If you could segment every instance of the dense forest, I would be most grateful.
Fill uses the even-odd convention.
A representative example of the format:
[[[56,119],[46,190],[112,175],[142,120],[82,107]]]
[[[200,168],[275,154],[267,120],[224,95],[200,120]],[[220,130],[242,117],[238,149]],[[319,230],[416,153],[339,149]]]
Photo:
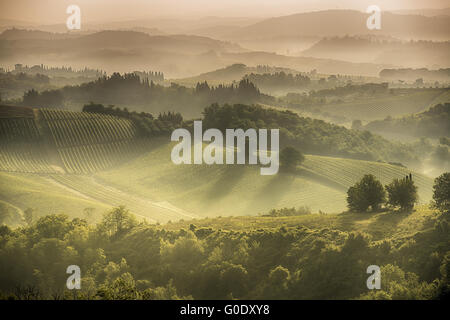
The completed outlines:
[[[105,105],[132,106],[135,110],[149,112],[163,112],[169,110],[180,112],[185,116],[198,116],[204,106],[214,103],[233,103],[240,102],[244,103],[269,102],[273,101],[272,97],[260,93],[254,84],[247,80],[242,80],[236,85],[221,85],[214,87],[209,86],[207,82],[200,83],[194,88],[189,88],[172,83],[169,87],[162,86],[146,78],[142,79],[137,73],[123,74],[115,73],[110,76],[102,77],[94,81],[75,86],[67,86],[61,89],[38,92],[34,89],[26,92],[23,98],[23,105],[27,106],[60,108],[65,106],[82,105],[91,101]]]
[[[410,163],[418,161],[418,152],[413,146],[389,141],[368,131],[361,131],[351,130],[320,120],[302,117],[291,111],[283,111],[252,105],[223,105],[214,104],[203,111],[203,124],[205,128],[217,128],[223,130],[227,128],[280,128],[280,147],[293,146],[306,153],[337,156],[367,160],[378,160],[408,162]]]
[[[220,218],[215,219],[219,227],[199,227],[194,220],[186,227],[156,226],[138,222],[124,207],[112,209],[98,224],[89,224],[83,219],[69,219],[64,214],[44,216],[24,227],[13,230],[5,226],[0,227],[0,271],[1,297],[11,299],[194,299],[432,299],[448,297],[450,261],[448,246],[450,240],[448,214],[431,214],[422,231],[405,236],[400,233],[380,238],[376,232],[356,232],[345,228],[349,213],[338,216],[342,224],[333,223],[333,218],[317,215],[301,216],[310,220],[299,220],[291,226],[279,226],[280,221],[273,221],[274,226],[238,230],[220,228]],[[366,285],[366,267],[373,264],[381,265],[382,290],[368,292]],[[67,265],[77,264],[82,271],[81,290],[74,291],[65,290]],[[392,212],[381,218],[414,219],[399,213]],[[266,222],[276,218],[256,218]]]

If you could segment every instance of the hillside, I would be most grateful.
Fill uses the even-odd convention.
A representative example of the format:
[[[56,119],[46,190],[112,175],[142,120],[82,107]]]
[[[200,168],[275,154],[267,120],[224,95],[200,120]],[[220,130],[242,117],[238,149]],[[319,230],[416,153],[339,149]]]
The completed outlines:
[[[257,166],[239,166],[175,165],[170,160],[170,154],[173,144],[163,137],[144,138],[139,132],[134,121],[112,115],[45,109],[2,107],[0,111],[0,127],[2,131],[0,158],[0,171],[3,171],[1,200],[21,210],[34,207],[41,215],[58,206],[72,216],[82,216],[84,207],[96,208],[96,220],[107,207],[124,205],[139,217],[151,222],[164,222],[203,216],[236,215],[256,215],[274,208],[307,206],[314,212],[336,213],[346,209],[346,189],[367,173],[372,173],[385,184],[396,178],[401,178],[413,171],[403,167],[377,162],[308,155],[296,174],[280,173],[274,176],[261,176]],[[250,112],[259,112],[260,121],[277,120],[269,126],[285,124],[287,130],[295,130],[290,127],[297,120],[311,137],[329,131],[328,139],[344,139],[351,131],[308,119],[290,119],[294,114],[248,106]],[[419,188],[419,195],[422,203],[429,202],[432,183],[432,179],[413,172],[414,179]],[[213,115],[210,109],[206,114],[205,125],[212,125],[211,120],[221,121],[219,114]],[[316,136],[309,143],[334,143]],[[16,178],[16,188],[7,188]],[[242,112],[237,105],[233,112]],[[232,123],[220,125],[235,127]],[[80,199],[77,205],[70,204]]]
[[[442,104],[438,104],[425,111],[407,116],[395,118],[390,117],[383,120],[370,121],[364,128],[371,131],[386,134],[400,134],[406,136],[435,138],[445,137],[450,135],[450,103],[446,103]]]
[[[450,55],[450,42],[435,42],[429,41],[403,42],[393,39],[385,39],[377,37],[345,36],[346,37],[327,38],[320,40],[308,49],[302,52],[302,56],[335,59],[356,62],[366,62],[390,64],[400,66],[407,66],[413,68],[419,68],[423,67],[423,61],[427,60],[432,61],[435,66],[441,68],[445,68],[449,67]]]
[[[0,63],[7,65],[12,65],[20,61],[25,64],[70,65],[75,68],[83,68],[87,66],[104,70],[108,72],[136,70],[163,70],[165,74],[177,77],[195,74],[218,68],[224,65],[218,54],[225,52],[241,52],[245,50],[238,45],[205,37],[189,35],[157,35],[153,36],[143,32],[129,31],[101,31],[89,34],[78,34],[68,39],[46,34],[46,38],[50,39],[33,38],[38,31],[14,31],[6,31],[0,35],[0,49],[3,53],[0,57]],[[10,34],[20,32],[20,35]],[[13,40],[8,38],[18,38]]]
[[[383,119],[389,116],[394,117],[399,117],[414,113],[422,112],[440,103],[445,103],[449,101],[450,95],[450,90],[447,88],[423,88],[411,89],[395,88],[391,89],[385,88],[384,92],[362,92],[358,93],[358,88],[352,91],[346,92],[346,86],[329,90],[321,90],[309,94],[307,98],[299,96],[285,99],[290,103],[291,108],[296,109],[302,109],[328,116],[333,116],[337,118],[344,118],[349,122],[352,120],[358,120],[369,121]]]
[[[267,38],[291,36],[318,36],[327,37],[339,35],[378,34],[388,35],[401,38],[426,39],[444,39],[448,40],[448,28],[450,21],[450,17],[446,16],[432,17],[427,17],[415,15],[404,15],[394,14],[387,12],[383,12],[383,28],[380,30],[368,30],[366,27],[366,21],[369,15],[360,11],[346,10],[328,10],[326,11],[321,11],[293,14],[293,15],[270,18],[246,27],[243,27],[231,33],[229,36],[235,39],[258,38]]]
[[[279,67],[261,66],[259,65],[255,67],[246,66],[245,64],[234,64],[229,66],[212,71],[208,72],[192,77],[171,80],[171,82],[177,83],[181,85],[190,86],[194,86],[198,83],[207,81],[211,85],[229,84],[230,83],[237,82],[247,75],[253,73],[258,74],[269,73],[282,72],[294,74],[298,74],[299,72],[295,70],[287,68]]]
[[[127,72],[131,70],[162,70],[169,78],[184,78],[222,68],[229,65],[242,63],[250,66],[263,65],[276,65],[303,71],[309,71],[315,69],[320,73],[366,75],[375,76],[383,69],[393,66],[384,64],[355,63],[340,61],[336,59],[324,59],[289,56],[269,52],[250,51],[233,42],[216,40],[206,37],[190,35],[178,35],[152,36],[142,32],[114,30],[116,31],[102,31],[89,34],[79,34],[69,39],[28,39],[26,33],[14,40],[0,39],[0,63],[11,66],[19,61],[24,64],[70,65],[74,68],[82,68],[87,67],[101,69],[107,72]],[[14,37],[10,33],[7,37]]]

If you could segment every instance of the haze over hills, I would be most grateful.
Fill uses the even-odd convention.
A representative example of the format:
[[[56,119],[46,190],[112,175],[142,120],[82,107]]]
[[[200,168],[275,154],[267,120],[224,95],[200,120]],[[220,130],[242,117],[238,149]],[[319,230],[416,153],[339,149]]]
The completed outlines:
[[[421,15],[428,17],[439,16],[450,16],[450,6],[449,8],[439,9],[426,9],[428,8],[420,9],[413,9],[395,10],[391,11],[392,13],[397,14]]]
[[[450,66],[450,41],[442,42],[421,41],[407,42],[403,42],[399,40],[379,38],[375,36],[346,36],[342,37],[325,38],[316,43],[308,49],[302,52],[302,55],[321,58],[330,58],[348,61],[359,62],[383,63],[416,68],[424,67],[445,68]],[[423,61],[429,61],[426,66]]]
[[[128,31],[103,31],[91,34],[81,35],[68,39],[49,40],[45,39],[26,39],[25,31],[6,31],[7,40],[1,38],[5,32],[0,37],[0,63],[9,65],[19,62],[32,65],[44,63],[50,65],[67,65],[70,60],[72,66],[80,68],[87,66],[95,66],[110,72],[128,70],[156,69],[163,70],[168,74],[177,75],[185,75],[203,72],[222,66],[219,55],[223,52],[241,52],[245,50],[238,45],[204,37],[183,35],[153,36],[140,32]],[[31,38],[35,36],[34,32],[28,31]]]
[[[324,73],[358,74],[375,76],[384,68],[393,67],[392,65],[358,64],[342,61],[302,57],[291,57],[264,52],[250,52],[236,44],[199,36],[181,35],[153,36],[140,32],[126,31],[103,31],[90,34],[74,36],[69,39],[62,39],[48,40],[52,35],[38,32],[12,30],[0,34],[0,63],[7,65],[12,65],[18,62],[31,65],[35,64],[64,65],[70,61],[71,66],[76,68],[91,67],[100,68],[108,72],[152,69],[162,70],[169,77],[186,77],[216,69],[236,63],[242,63],[253,66],[258,65],[273,65],[305,71],[315,69],[319,72]],[[4,34],[7,39],[2,39]]]
[[[376,34],[388,35],[400,38],[409,39],[424,39],[445,40],[449,40],[450,21],[450,17],[445,16],[433,17],[428,17],[413,15],[404,15],[394,14],[387,12],[382,13],[382,22],[381,30],[368,30],[366,26],[366,20],[370,15],[359,11],[351,10],[329,10],[295,14],[267,19],[247,27],[243,27],[229,35],[230,39],[265,38],[277,37],[316,36],[327,37],[341,35]]]
[[[188,300],[371,299],[446,300],[450,292],[450,49],[450,13],[447,0],[428,0],[426,10],[420,0],[303,0],[78,0],[12,1],[0,0],[0,300]],[[169,313],[212,316],[215,309],[182,302],[187,308],[172,308]],[[368,30],[366,8],[373,3],[381,8],[381,30]],[[381,290],[370,290],[367,266],[378,266],[382,275]],[[67,266],[80,268],[82,289],[70,291],[70,279],[78,280],[76,273],[67,278]],[[254,314],[277,315],[269,304],[254,309]],[[69,31],[71,19],[81,29]],[[75,4],[75,13],[69,14],[67,4]]]

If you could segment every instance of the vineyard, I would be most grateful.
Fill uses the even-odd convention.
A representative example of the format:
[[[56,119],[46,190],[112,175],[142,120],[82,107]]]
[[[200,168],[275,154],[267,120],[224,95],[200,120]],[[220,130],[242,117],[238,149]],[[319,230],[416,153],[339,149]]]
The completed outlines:
[[[43,144],[42,137],[36,125],[33,112],[31,108],[0,107],[0,171],[21,172],[54,173],[55,169],[50,165],[49,160],[46,154],[43,150]]]
[[[359,180],[366,174],[373,174],[385,185],[389,183],[395,178],[403,178],[412,171],[403,167],[383,163],[358,160],[308,155],[302,165],[306,169],[315,174],[333,183],[340,185],[345,190]],[[421,174],[416,173],[412,173],[414,182],[417,186],[421,202],[427,202],[431,200],[433,180]]]
[[[146,144],[142,141],[136,141],[137,134],[133,123],[129,120],[108,115],[104,115],[88,113],[46,109],[42,109],[41,112],[55,144],[62,163],[68,173],[83,174],[90,173],[108,168],[123,162],[139,153]]]
[[[127,161],[142,152],[147,144],[146,140],[138,139],[135,126],[130,120],[118,118],[114,116],[61,110],[45,109],[34,110],[30,108],[0,106],[0,170],[11,172],[38,173],[42,174],[64,172],[75,174],[87,174],[106,169]]]

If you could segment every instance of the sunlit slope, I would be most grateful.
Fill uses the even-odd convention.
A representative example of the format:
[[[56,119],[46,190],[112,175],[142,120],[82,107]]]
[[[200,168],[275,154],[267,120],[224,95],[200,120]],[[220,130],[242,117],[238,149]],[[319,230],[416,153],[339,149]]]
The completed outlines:
[[[140,197],[128,190],[121,190],[98,180],[94,177],[86,175],[60,174],[49,175],[49,177],[52,181],[68,189],[95,200],[113,207],[124,206],[133,213],[139,217],[144,219],[148,222],[155,223],[159,222],[163,223],[171,220],[190,219],[200,217],[197,215],[180,209],[172,205],[166,201],[155,202],[145,197]]]
[[[158,140],[148,153],[117,169],[98,173],[95,177],[99,180],[142,197],[147,197],[153,201],[167,201],[182,209],[202,215],[216,216],[221,215],[252,215],[266,212],[272,208],[308,206],[315,212],[322,211],[330,213],[343,211],[346,207],[346,190],[365,174],[370,173],[378,177],[384,185],[396,178],[402,178],[411,172],[418,187],[421,202],[428,202],[431,198],[433,180],[402,167],[383,163],[317,156],[307,156],[297,175],[279,174],[272,176],[260,176],[259,166],[239,165],[174,165],[170,159],[171,145]]]
[[[83,212],[85,208],[94,208],[94,219],[99,219],[102,213],[111,208],[110,205],[103,203],[57,184],[52,181],[47,177],[42,175],[21,173],[8,173],[0,172],[0,200],[18,208],[23,211],[28,208],[32,208],[37,216],[41,216],[49,214],[66,214],[72,217],[85,217]]]
[[[320,178],[324,178],[324,181],[329,181],[335,185],[339,186],[346,189],[362,178],[366,174],[373,174],[385,185],[389,183],[395,178],[403,178],[411,173],[414,181],[418,189],[420,199],[418,200],[423,203],[431,200],[432,194],[433,179],[400,166],[383,163],[360,160],[337,158],[320,156],[308,155],[305,159],[301,166],[305,169],[315,174]]]
[[[267,176],[261,176],[259,166],[239,165],[176,165],[171,162],[170,154],[173,144],[167,144],[159,139],[148,153],[129,163],[117,169],[96,174],[96,177],[120,189],[125,190],[143,197],[147,197],[154,201],[167,201],[178,207],[204,216],[233,215],[254,215],[278,207],[289,207],[307,205],[314,211],[339,212],[345,208],[345,197],[344,193],[306,178],[282,174]]]
[[[20,214],[28,208],[32,208],[37,216],[62,213],[72,217],[86,218],[84,212],[86,208],[94,209],[91,221],[97,221],[101,218],[102,214],[115,207],[123,205],[140,219],[152,223],[197,218],[198,216],[179,209],[166,202],[153,202],[143,197],[139,197],[131,193],[119,190],[107,185],[97,182],[93,177],[86,175],[60,174],[42,175],[23,173],[10,173],[0,172],[0,200],[18,210]]]

